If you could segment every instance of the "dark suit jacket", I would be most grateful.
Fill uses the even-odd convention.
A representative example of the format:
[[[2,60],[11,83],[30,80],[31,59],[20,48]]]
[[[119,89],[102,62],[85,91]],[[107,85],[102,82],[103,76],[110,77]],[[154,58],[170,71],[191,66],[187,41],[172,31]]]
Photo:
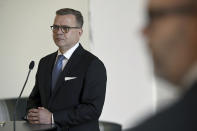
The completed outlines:
[[[60,75],[55,88],[53,92],[51,92],[51,87],[52,71],[57,54],[57,52],[51,54],[45,57],[40,60],[36,76],[36,82],[34,87],[29,98],[27,109],[42,106],[46,108],[53,113],[55,123],[64,131],[99,131],[99,127],[98,120],[101,114],[104,102],[105,97],[106,85],[106,70],[102,62],[95,56],[89,52],[83,49],[81,45],[74,51],[74,52]],[[65,77],[76,77],[76,79],[65,81]]]
[[[156,115],[149,119],[145,121],[141,124],[132,129],[126,130],[129,131],[197,131],[197,81],[184,96],[180,100],[170,107],[162,111]]]

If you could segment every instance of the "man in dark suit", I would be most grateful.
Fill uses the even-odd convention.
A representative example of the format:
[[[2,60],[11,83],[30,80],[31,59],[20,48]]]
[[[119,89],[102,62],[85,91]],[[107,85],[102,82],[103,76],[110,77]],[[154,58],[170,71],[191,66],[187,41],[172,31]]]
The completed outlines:
[[[53,38],[55,43],[60,49],[56,52],[48,55],[40,60],[36,76],[36,82],[34,87],[29,97],[27,108],[28,113],[27,118],[30,123],[35,124],[47,124],[56,123],[58,130],[67,131],[99,131],[99,127],[98,120],[101,114],[104,102],[105,97],[106,85],[106,71],[104,66],[102,62],[95,56],[89,52],[83,49],[83,48],[79,42],[80,36],[82,35],[83,17],[80,12],[69,8],[65,8],[57,11],[53,26],[51,26],[53,33]]]
[[[166,80],[175,85],[184,92],[180,99],[175,102],[174,104],[167,108],[160,111],[154,116],[146,120],[139,125],[135,127],[128,130],[129,131],[197,131],[197,90],[197,0],[150,0],[148,7],[148,23],[145,29],[144,28],[144,33],[147,39],[149,48],[150,48],[153,57],[155,73],[159,76]]]

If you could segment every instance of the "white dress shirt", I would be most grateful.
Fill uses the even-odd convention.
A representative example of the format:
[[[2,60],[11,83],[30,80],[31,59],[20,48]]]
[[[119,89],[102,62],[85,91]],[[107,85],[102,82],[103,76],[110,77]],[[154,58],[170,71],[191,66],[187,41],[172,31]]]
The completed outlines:
[[[56,57],[56,61],[55,64],[57,61],[57,59],[59,55],[65,55],[64,56],[65,58],[62,62],[62,71],[66,65],[68,60],[69,60],[73,53],[77,48],[79,46],[79,42],[76,44],[66,52],[63,54],[61,54],[60,50],[58,50],[58,53]]]

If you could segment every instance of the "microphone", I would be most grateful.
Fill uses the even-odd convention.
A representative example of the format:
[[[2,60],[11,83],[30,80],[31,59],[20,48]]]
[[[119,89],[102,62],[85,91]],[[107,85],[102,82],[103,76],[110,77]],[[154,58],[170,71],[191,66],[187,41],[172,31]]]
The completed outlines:
[[[34,67],[34,61],[31,61],[30,65],[29,63],[29,70],[32,70]]]
[[[31,71],[34,67],[34,61],[31,61],[29,65],[29,71],[24,84],[19,96],[16,101],[15,105],[15,109],[13,115],[13,126],[14,130],[13,128],[14,131],[16,130],[16,123],[15,125],[16,117],[16,110],[18,103],[21,98],[21,96],[23,92],[29,77]]]

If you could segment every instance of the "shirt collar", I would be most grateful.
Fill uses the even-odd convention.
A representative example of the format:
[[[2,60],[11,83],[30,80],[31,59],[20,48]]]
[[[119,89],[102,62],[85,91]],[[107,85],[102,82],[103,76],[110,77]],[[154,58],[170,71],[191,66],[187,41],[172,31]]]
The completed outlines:
[[[79,42],[76,44],[66,52],[62,55],[64,55],[66,59],[70,59],[70,58],[73,53],[77,48],[79,46]],[[58,51],[58,55],[57,56],[61,55],[61,53],[59,49]]]

